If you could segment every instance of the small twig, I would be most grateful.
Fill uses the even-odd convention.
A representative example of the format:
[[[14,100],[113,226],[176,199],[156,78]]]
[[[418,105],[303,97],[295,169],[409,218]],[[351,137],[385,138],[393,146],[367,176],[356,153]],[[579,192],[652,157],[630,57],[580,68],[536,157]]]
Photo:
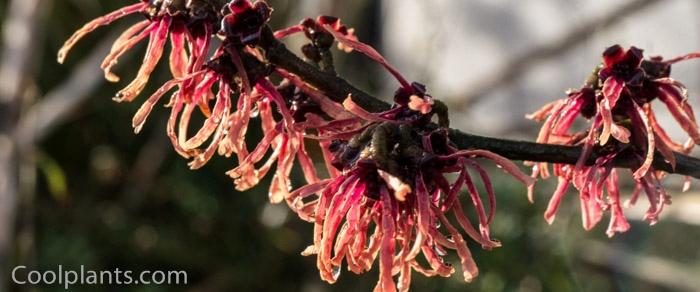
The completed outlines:
[[[331,98],[338,102],[342,102],[350,93],[354,102],[368,110],[376,112],[388,109],[390,105],[355,87],[342,78],[323,72],[302,60],[286,48],[286,46],[274,38],[270,30],[266,29],[263,34],[262,45],[267,49],[266,56],[269,62],[299,76],[312,85],[323,91]],[[461,149],[475,148],[488,150],[513,160],[520,160],[556,163],[575,164],[582,151],[582,147],[545,144],[486,137],[463,133],[459,130],[450,129],[450,139]],[[700,178],[700,159],[681,154],[675,153],[677,163],[675,169],[657,153],[653,162],[654,169]],[[615,166],[627,168],[635,167],[633,160],[620,155],[613,162]],[[592,164],[596,157],[595,152],[588,162]]]

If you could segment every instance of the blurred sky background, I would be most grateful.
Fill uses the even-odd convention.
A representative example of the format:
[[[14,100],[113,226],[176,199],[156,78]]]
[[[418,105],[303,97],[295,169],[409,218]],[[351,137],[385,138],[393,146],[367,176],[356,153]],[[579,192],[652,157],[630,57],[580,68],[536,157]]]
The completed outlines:
[[[360,277],[344,270],[337,284],[329,285],[319,279],[314,258],[298,255],[311,241],[312,226],[296,218],[284,206],[267,204],[267,183],[240,194],[225,174],[236,162],[218,157],[201,169],[193,172],[173,150],[165,134],[166,109],[155,110],[141,134],[133,135],[131,117],[143,99],[170,77],[164,61],[139,99],[132,104],[115,104],[110,98],[135,74],[143,54],[144,44],[123,59],[116,69],[124,81],[113,85],[103,79],[99,64],[119,32],[139,17],[129,17],[86,37],[74,49],[63,67],[55,63],[57,49],[81,24],[124,5],[125,1],[63,0],[0,0],[2,38],[0,42],[0,244],[1,286],[8,291],[65,291],[59,286],[19,287],[9,283],[9,269],[19,264],[42,270],[85,266],[97,270],[186,270],[190,277],[188,286],[75,287],[70,291],[369,291],[377,280],[377,269]],[[340,16],[364,41],[377,47],[407,78],[426,84],[431,95],[449,103],[454,128],[492,136],[534,140],[540,124],[524,119],[524,115],[561,96],[567,88],[581,85],[606,47],[616,43],[644,48],[646,56],[662,55],[668,58],[700,50],[700,2],[691,0],[576,1],[572,0],[474,0],[470,1],[366,0],[269,0],[274,10],[271,25],[276,28],[298,23],[302,18],[325,14]],[[412,291],[700,291],[700,197],[696,180],[688,193],[680,193],[680,179],[672,176],[665,184],[673,199],[657,225],[650,227],[640,220],[647,205],[643,199],[627,213],[633,229],[609,240],[605,235],[607,216],[592,232],[583,232],[576,193],[570,191],[552,227],[541,218],[554,186],[552,181],[538,183],[535,204],[527,203],[525,189],[510,178],[493,171],[499,207],[491,232],[504,246],[488,253],[469,243],[481,274],[472,284],[465,284],[457,274],[448,279],[430,278],[414,273]],[[339,72],[353,83],[373,93],[388,97],[398,85],[379,67],[357,54],[336,53]],[[700,60],[674,65],[671,76],[688,85],[692,105],[700,106]],[[676,137],[683,137],[679,127],[660,109],[661,123]],[[297,38],[287,42],[296,52],[305,40]],[[297,170],[293,178],[300,182],[301,175]]]

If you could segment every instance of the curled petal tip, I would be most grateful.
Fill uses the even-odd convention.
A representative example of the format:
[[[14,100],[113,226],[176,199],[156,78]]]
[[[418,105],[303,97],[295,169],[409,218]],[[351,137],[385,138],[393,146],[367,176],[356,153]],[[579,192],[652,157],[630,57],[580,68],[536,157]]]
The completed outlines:
[[[684,182],[682,188],[682,192],[686,192],[690,189],[691,183],[691,181],[689,177],[687,177]]]
[[[307,256],[319,253],[315,245],[308,245],[300,254],[303,256]]]
[[[530,204],[534,203],[534,182],[533,184],[528,186],[527,189],[527,198]]]
[[[270,203],[275,204],[277,204],[283,201],[283,198],[280,196],[278,196],[270,195],[269,198]]]
[[[134,128],[134,134],[139,134],[142,129],[142,125],[137,125],[133,126]]]
[[[556,215],[554,214],[546,214],[545,212],[544,218],[548,225],[552,225],[555,219]]]
[[[122,102],[126,100],[126,97],[122,91],[120,91],[113,97],[112,98],[113,101],[118,102]]]
[[[610,135],[609,129],[606,129],[604,128],[603,132],[599,138],[599,144],[602,146],[606,145],[609,139]]]
[[[624,204],[623,202],[623,207],[625,208],[629,208],[634,205],[632,201],[628,199],[629,200],[625,200]]]
[[[109,82],[116,83],[120,81],[120,77],[119,76],[115,74],[110,72],[106,72],[105,75],[105,79]]]

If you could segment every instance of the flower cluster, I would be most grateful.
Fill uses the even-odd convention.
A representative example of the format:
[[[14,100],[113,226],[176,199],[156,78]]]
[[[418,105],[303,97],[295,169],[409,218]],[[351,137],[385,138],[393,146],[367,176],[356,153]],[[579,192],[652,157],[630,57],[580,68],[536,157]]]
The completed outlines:
[[[311,218],[315,225],[313,243],[303,254],[315,254],[322,279],[331,283],[336,282],[344,259],[349,270],[359,274],[371,268],[375,258],[379,257],[380,278],[375,291],[395,291],[394,275],[399,274],[398,289],[404,292],[409,288],[412,269],[428,276],[439,275],[445,277],[454,273],[454,267],[443,259],[449,249],[455,250],[460,260],[464,280],[469,282],[479,273],[466,242],[466,235],[487,250],[501,245],[490,237],[489,225],[494,218],[496,204],[495,195],[487,172],[474,158],[481,157],[489,159],[528,186],[534,181],[520,171],[512,162],[496,154],[482,150],[456,150],[443,129],[427,127],[416,127],[399,118],[381,122],[373,122],[350,140],[334,139],[330,146],[333,156],[332,165],[343,171],[339,175],[295,190],[289,197],[291,207]],[[478,219],[478,229],[471,224],[458,197],[463,187],[467,190]],[[468,171],[476,171],[485,186],[488,199],[487,209]],[[421,253],[430,267],[422,267],[416,259]],[[458,174],[456,181],[450,183],[445,175]],[[457,224],[450,222],[447,218],[450,213],[455,217]],[[319,196],[308,199],[313,193]]]
[[[304,251],[304,255],[315,255],[322,279],[331,283],[337,281],[344,260],[349,271],[359,274],[369,270],[375,259],[379,258],[380,276],[375,291],[395,291],[397,287],[393,277],[399,273],[398,290],[405,291],[409,288],[412,269],[428,276],[450,276],[455,269],[443,259],[448,249],[455,250],[460,258],[464,280],[468,282],[478,275],[478,270],[465,241],[465,234],[487,250],[501,245],[490,237],[489,225],[494,218],[496,204],[495,195],[487,172],[474,158],[481,157],[489,159],[528,186],[535,182],[510,161],[496,154],[482,150],[459,150],[450,142],[445,128],[448,124],[446,108],[427,94],[424,85],[417,83],[410,83],[373,48],[361,42],[336,18],[320,17],[315,20],[307,19],[298,25],[278,31],[274,36],[281,38],[303,31],[315,47],[327,48],[331,45],[326,38],[331,37],[338,41],[340,49],[348,52],[357,51],[382,64],[402,86],[395,92],[393,109],[380,113],[370,113],[355,104],[350,95],[343,103],[344,110],[357,118],[341,119],[323,123],[318,116],[307,114],[306,123],[324,124],[316,129],[325,153],[330,178],[309,184],[294,191],[286,198],[288,204],[301,218],[314,223],[314,243]],[[458,195],[463,188],[467,190],[479,222],[478,229],[473,226],[465,213]],[[486,188],[488,199],[488,213],[476,186],[467,170],[476,171]],[[322,94],[299,84],[289,77],[309,96]],[[416,259],[422,253],[430,267],[422,267]],[[460,230],[446,218],[451,212],[455,216]],[[456,181],[449,183],[448,174],[457,174]],[[439,126],[430,122],[433,116],[438,116]]]
[[[407,81],[376,49],[359,41],[353,30],[329,15],[305,19],[299,24],[273,32],[266,26],[273,10],[264,1],[164,0],[143,0],[99,18],[79,29],[58,52],[59,63],[82,36],[127,15],[140,13],[146,18],[126,30],[116,41],[102,65],[106,79],[115,83],[120,79],[111,71],[119,58],[148,36],[146,55],[135,79],[116,95],[116,101],[133,101],[144,89],[170,40],[169,66],[172,77],[144,102],[131,121],[137,134],[165,93],[173,92],[165,105],[171,109],[166,131],[176,152],[189,160],[192,170],[204,166],[214,155],[235,156],[238,164],[227,173],[241,192],[257,185],[268,173],[273,173],[269,191],[270,202],[285,202],[301,219],[314,223],[314,242],[302,254],[315,255],[322,280],[335,283],[344,264],[355,274],[370,270],[376,258],[381,272],[375,291],[408,291],[413,269],[427,276],[449,276],[456,270],[444,259],[450,249],[459,256],[464,280],[468,282],[479,274],[466,240],[466,236],[486,250],[501,246],[491,236],[489,227],[495,218],[496,198],[488,173],[477,158],[488,159],[532,190],[534,177],[550,175],[546,163],[535,164],[533,177],[523,174],[514,163],[497,154],[481,149],[459,149],[450,139],[447,106],[432,97],[421,83]],[[657,149],[671,164],[675,163],[673,151],[687,153],[700,139],[695,117],[686,100],[685,86],[669,77],[671,63],[698,56],[690,55],[666,61],[659,58],[644,60],[640,49],[615,46],[604,52],[604,63],[581,89],[571,91],[568,98],[549,104],[530,118],[545,121],[537,142],[568,145],[583,145],[584,151],[576,165],[554,164],[554,173],[561,181],[545,216],[551,223],[562,196],[571,183],[579,190],[587,230],[600,220],[602,210],[611,209],[612,217],[609,234],[629,228],[621,208],[614,158],[623,156],[633,160],[637,189],[630,200],[633,204],[642,188],[652,203],[646,218],[653,223],[669,198],[660,186],[661,173],[654,170],[652,160]],[[399,83],[390,109],[375,114],[356,104],[351,95],[332,98],[312,81],[294,74],[289,66],[276,67],[269,54],[272,49],[279,49],[279,40],[301,32],[310,42],[301,48],[307,60],[323,73],[335,73],[330,50],[334,43],[343,53],[360,52],[385,68]],[[684,144],[671,140],[656,121],[650,102],[658,97],[692,138]],[[259,119],[264,136],[248,149],[250,120]],[[296,162],[304,173],[305,184],[293,189],[290,174]],[[572,125],[578,115],[593,120],[588,131],[572,132]],[[319,146],[325,168],[320,171],[306,149],[310,145]],[[203,120],[195,132],[190,127],[198,117]],[[483,184],[486,201],[478,191],[477,184]],[[418,263],[421,256],[429,263],[427,267]],[[478,222],[474,225],[470,222],[469,210]],[[470,172],[478,175],[476,183]],[[467,198],[459,199],[464,190]]]
[[[165,1],[143,0],[138,3],[123,8],[89,22],[77,31],[67,40],[58,53],[58,62],[63,63],[69,51],[81,38],[98,28],[130,14],[140,13],[146,16],[146,20],[141,21],[125,30],[114,43],[108,55],[104,60],[101,66],[105,73],[105,78],[110,82],[119,82],[119,77],[112,72],[112,67],[116,65],[121,56],[147,37],[149,38],[146,54],[135,79],[123,89],[117,93],[114,99],[118,101],[131,101],[139,95],[147,83],[149,78],[162,56],[166,42],[169,37],[172,47],[169,59],[171,73],[177,78],[184,77],[188,68],[191,70],[200,67],[207,57],[211,35],[215,27],[215,22],[218,17],[218,13],[208,1],[199,0],[191,1]],[[189,57],[186,48],[189,44]]]
[[[656,150],[674,167],[675,160],[674,152],[688,153],[700,140],[697,123],[692,109],[687,102],[687,93],[684,85],[669,77],[671,65],[676,62],[698,56],[690,55],[664,61],[660,56],[645,60],[641,49],[633,47],[626,50],[616,45],[606,49],[603,55],[603,64],[596,68],[582,88],[568,91],[568,97],[548,104],[528,118],[544,122],[536,142],[566,145],[583,145],[583,151],[576,165],[554,164],[552,173],[559,178],[559,184],[545,213],[545,218],[551,225],[561,200],[569,185],[573,184],[579,191],[584,229],[591,229],[600,221],[604,210],[612,212],[607,234],[612,237],[616,232],[623,232],[630,228],[621,208],[617,172],[612,162],[615,157],[622,156],[632,162],[636,187],[632,195],[625,205],[634,204],[643,189],[651,205],[643,218],[651,224],[655,223],[664,206],[670,203],[670,197],[659,183],[664,173],[655,170],[652,164]],[[672,140],[658,123],[651,103],[655,98],[662,102],[690,138],[683,143]],[[549,171],[546,163],[538,163],[533,166],[533,176],[549,177]],[[589,120],[590,126],[585,131],[577,131],[572,127],[578,116]],[[532,202],[532,188],[529,196]]]
[[[237,155],[238,166],[228,172],[239,191],[256,186],[267,173],[274,172],[269,192],[271,202],[285,201],[303,219],[314,222],[315,228],[313,244],[304,254],[317,254],[319,270],[324,281],[335,282],[344,259],[352,272],[359,273],[369,270],[379,253],[381,275],[377,287],[384,291],[395,290],[393,275],[400,273],[399,290],[408,290],[412,269],[427,275],[449,276],[455,269],[443,259],[447,249],[456,250],[462,265],[464,280],[469,281],[479,273],[465,241],[466,235],[488,250],[501,245],[490,237],[489,224],[494,220],[496,200],[487,172],[474,158],[488,158],[526,184],[531,185],[533,181],[505,158],[484,150],[459,150],[450,142],[445,128],[448,124],[446,107],[427,94],[424,85],[409,82],[373,48],[358,41],[353,32],[336,18],[325,16],[304,20],[300,24],[274,33],[273,37],[280,39],[302,31],[318,54],[325,54],[336,40],[341,51],[363,53],[386,68],[401,84],[395,95],[393,109],[380,113],[371,113],[356,105],[350,95],[341,105],[299,77],[282,69],[264,67],[264,52],[260,46],[263,30],[272,10],[263,2],[235,0],[218,12],[211,8],[207,17],[199,17],[208,1],[189,1],[184,6],[178,1],[144,1],[117,11],[90,23],[76,33],[59,53],[60,62],[77,40],[87,33],[125,15],[138,12],[147,15],[145,20],[130,28],[118,39],[103,65],[108,81],[118,81],[110,71],[117,58],[146,36],[150,36],[149,46],[137,79],[118,94],[118,100],[131,101],[141,92],[161,55],[168,35],[172,44],[170,66],[173,77],[145,101],[133,118],[134,131],[139,132],[153,108],[166,93],[175,90],[167,105],[172,109],[166,130],[176,151],[185,158],[192,158],[190,168],[200,168],[216,153],[225,156]],[[329,178],[320,180],[313,162],[307,153],[305,142],[317,142],[321,148]],[[252,150],[247,149],[245,141],[250,118],[259,118],[265,135]],[[304,172],[307,184],[290,193],[289,174],[296,161]],[[472,225],[458,197],[463,187],[467,190],[478,220],[478,228]],[[476,171],[486,188],[488,203],[484,203],[468,170]],[[194,114],[203,116],[204,121],[194,135],[188,136],[191,121]],[[211,37],[215,32],[223,41],[209,57]],[[277,86],[267,77],[274,73],[283,78]],[[422,267],[416,260],[422,253],[430,267]],[[450,213],[457,219],[457,225],[447,220]],[[448,180],[449,173],[458,175],[454,183]],[[323,57],[310,58],[310,62],[321,63]],[[433,115],[438,117],[439,126],[431,122]],[[218,16],[222,19],[221,24],[210,21]]]
[[[118,81],[110,71],[117,58],[150,33],[150,40],[142,66],[136,79],[117,94],[117,101],[132,101],[142,90],[161,57],[168,35],[172,45],[169,63],[173,79],[167,82],[145,101],[133,118],[135,133],[140,131],[153,108],[166,93],[176,88],[167,105],[171,110],[167,125],[167,133],[176,151],[185,158],[193,158],[189,165],[194,169],[202,167],[216,153],[225,156],[237,155],[239,166],[228,173],[235,178],[237,189],[244,190],[256,185],[276,161],[278,167],[270,194],[274,201],[280,201],[280,197],[288,188],[288,178],[295,156],[299,156],[305,170],[314,169],[303,147],[303,130],[293,125],[292,116],[285,100],[271,83],[266,79],[272,70],[263,66],[245,66],[255,60],[256,45],[262,29],[270,17],[271,9],[261,0],[254,4],[244,0],[233,1],[218,11],[209,0],[189,1],[143,1],[116,11],[87,24],[69,39],[59,53],[59,61],[63,61],[68,50],[84,35],[123,16],[139,12],[145,15],[146,19],[130,28],[118,38],[103,65],[108,81]],[[253,151],[248,150],[245,141],[249,120],[256,115],[260,117],[263,129],[267,135]],[[190,122],[194,115],[201,115],[205,120],[193,136],[188,137]],[[210,48],[214,34],[223,40],[210,56]],[[273,155],[259,168],[254,167],[269,150]],[[271,105],[275,105],[282,118],[276,121]],[[310,170],[309,181],[316,182],[315,174]]]

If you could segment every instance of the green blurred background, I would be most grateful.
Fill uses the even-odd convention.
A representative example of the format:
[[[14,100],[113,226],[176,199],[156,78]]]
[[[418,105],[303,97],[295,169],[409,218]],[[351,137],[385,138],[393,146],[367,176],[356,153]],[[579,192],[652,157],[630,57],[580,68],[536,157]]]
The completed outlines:
[[[13,20],[34,26],[29,32],[7,27],[13,13],[11,4],[21,6],[22,0],[0,0],[1,27],[6,33],[2,44],[7,59],[8,45],[13,33],[27,33],[28,41],[16,35],[27,58],[20,67],[13,105],[19,114],[3,116],[4,134],[10,133],[19,147],[8,159],[13,170],[3,180],[18,180],[16,206],[12,223],[10,250],[3,258],[3,280],[10,291],[63,291],[62,286],[19,286],[9,283],[9,269],[20,264],[37,270],[78,269],[82,265],[93,270],[187,270],[187,286],[74,286],[69,291],[370,291],[376,282],[378,269],[360,276],[344,271],[335,286],[320,281],[314,257],[300,257],[300,253],[311,241],[312,225],[295,218],[284,206],[267,203],[267,182],[247,192],[237,192],[225,172],[235,166],[234,160],[217,157],[197,172],[189,170],[185,161],[173,151],[164,131],[168,110],[160,108],[153,113],[141,134],[133,135],[131,118],[145,96],[130,104],[116,104],[109,99],[135,74],[143,53],[143,44],[122,60],[116,69],[124,81],[114,85],[102,80],[98,62],[117,33],[138,18],[132,17],[91,34],[76,46],[63,67],[55,62],[56,51],[67,37],[82,24],[132,1],[40,0],[36,11],[23,11],[33,18]],[[457,272],[452,278],[426,278],[414,272],[412,291],[647,291],[700,290],[700,252],[697,246],[700,228],[679,216],[669,216],[651,228],[641,221],[632,221],[632,231],[606,239],[607,216],[592,232],[584,232],[580,225],[578,202],[573,195],[567,198],[553,226],[548,226],[541,217],[553,187],[551,182],[539,183],[535,205],[528,204],[523,187],[494,168],[492,174],[498,197],[498,210],[491,233],[504,244],[502,248],[486,252],[469,242],[481,274],[472,284],[464,284]],[[272,27],[294,24],[302,17],[324,13],[338,15],[357,30],[360,39],[381,47],[381,6],[378,1],[338,1],[297,7],[295,1],[268,1],[275,8]],[[337,54],[339,71],[359,86],[375,93],[384,91],[382,70],[360,56]],[[143,96],[170,78],[165,63],[161,63]],[[674,207],[685,201],[698,207],[696,195],[676,195]],[[678,183],[668,183],[671,193],[678,193]],[[2,78],[3,87],[16,80]],[[294,172],[295,181],[300,181],[300,173]],[[1,66],[12,65],[6,58]],[[291,43],[295,50],[302,43]]]

